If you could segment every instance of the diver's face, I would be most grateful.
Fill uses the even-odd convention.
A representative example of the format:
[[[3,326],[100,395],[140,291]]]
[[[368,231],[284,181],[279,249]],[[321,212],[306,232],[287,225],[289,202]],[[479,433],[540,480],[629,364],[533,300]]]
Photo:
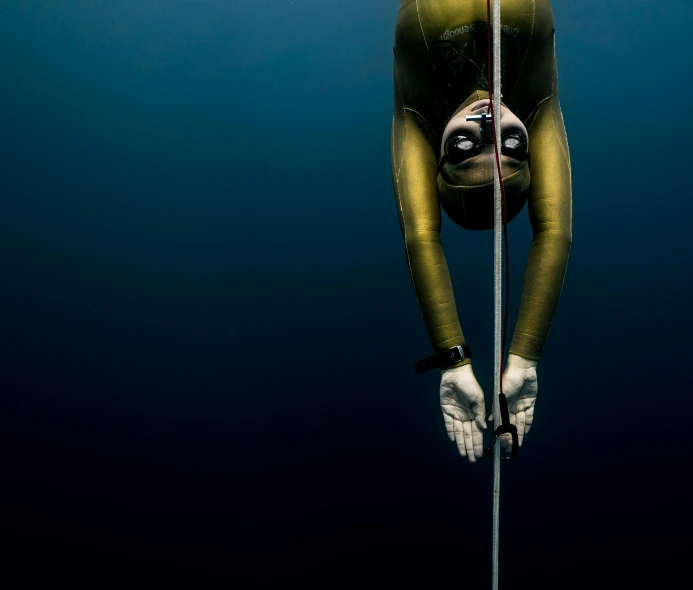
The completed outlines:
[[[440,155],[441,159],[445,156],[443,170],[451,183],[459,185],[475,185],[493,181],[493,168],[495,164],[494,147],[492,143],[484,143],[479,120],[467,121],[465,117],[488,113],[489,99],[484,99],[472,103],[463,109],[455,113],[448,123],[443,133]],[[528,140],[527,131],[522,122],[506,107],[502,106],[501,110],[502,132],[501,161],[502,177],[505,177],[518,169],[526,161]],[[487,120],[486,125],[490,130],[490,124]],[[492,138],[490,131],[487,138]]]

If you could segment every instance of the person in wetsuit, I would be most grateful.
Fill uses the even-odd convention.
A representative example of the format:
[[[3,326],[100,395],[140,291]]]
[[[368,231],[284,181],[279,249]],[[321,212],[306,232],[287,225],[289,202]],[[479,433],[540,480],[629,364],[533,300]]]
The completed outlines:
[[[450,276],[440,239],[441,207],[455,223],[470,230],[493,228],[493,185],[494,149],[492,141],[485,143],[483,125],[466,117],[489,112],[487,0],[401,0],[397,17],[394,48],[394,78],[395,102],[391,142],[393,182],[406,257],[417,300],[435,353],[467,344],[460,326]],[[558,96],[553,14],[549,0],[501,0],[501,77],[502,81],[501,166],[505,190],[507,222],[514,218],[527,203],[533,238],[527,262],[519,314],[502,380],[512,422],[517,427],[520,446],[532,423],[537,392],[537,366],[561,292],[572,239],[571,167],[567,139]],[[461,454],[473,462],[483,454],[482,430],[486,429],[484,395],[472,371],[471,358],[442,368],[440,394],[446,429]],[[501,442],[506,452],[510,445],[510,435],[503,435]]]

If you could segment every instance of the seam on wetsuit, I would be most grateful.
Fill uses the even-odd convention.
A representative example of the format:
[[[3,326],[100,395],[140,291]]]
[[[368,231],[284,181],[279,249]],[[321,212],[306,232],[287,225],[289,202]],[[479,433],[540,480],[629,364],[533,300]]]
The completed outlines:
[[[567,165],[570,169],[570,160],[565,148],[564,144],[562,140],[562,135],[559,131],[558,126],[556,120],[556,115],[554,105],[551,105],[551,119],[554,132],[559,143]]]
[[[406,117],[402,116],[402,131],[401,144],[398,151],[400,153],[395,153],[395,134],[392,135],[392,147],[396,160],[395,188],[396,198],[401,224],[401,229],[403,236],[408,270],[410,275],[418,308],[423,318],[423,313],[413,272],[412,271],[411,260],[408,247],[407,238],[407,224],[403,209],[400,187],[400,175],[403,164],[407,141]]]
[[[416,116],[420,123],[424,125],[428,130],[431,133],[440,141],[440,134],[436,132],[433,128],[424,117],[423,115],[416,110],[410,107],[405,107],[402,108],[405,113],[408,112]],[[437,149],[434,148],[434,154],[438,153]],[[437,154],[436,157],[437,160]]]
[[[555,109],[552,109],[552,121],[554,126],[554,130],[559,139],[569,171],[569,179],[572,189],[572,168],[569,153],[569,146],[567,136],[565,138],[565,146],[563,140],[563,134],[560,132],[558,124],[556,120],[556,113]],[[558,98],[558,75],[557,68],[555,65],[554,70],[554,79],[552,85],[552,94],[557,97],[556,105],[564,127],[565,127],[562,112]],[[554,33],[553,46],[554,61],[556,58],[556,51],[555,46],[556,42],[556,38]]]
[[[532,24],[529,41],[527,45],[526,51],[515,82],[512,89],[508,93],[508,97],[510,96],[517,85],[520,81],[523,70],[533,39],[533,35],[536,19],[536,0],[533,0],[533,5]]]
[[[426,46],[427,54],[428,52],[430,56],[430,49],[428,45],[426,37],[420,15],[419,11],[419,7],[418,0],[416,0],[415,5],[416,3],[417,18],[420,28],[422,35],[422,37]]]
[[[535,118],[538,112],[546,102],[551,100],[554,97],[553,92],[550,95],[540,100],[523,123],[528,131],[529,132],[534,122],[534,118]]]
[[[396,58],[394,64],[395,103],[395,113],[393,116],[393,130],[391,144],[391,149],[394,156],[395,152],[395,123],[398,113],[402,119],[402,134],[406,134],[406,128],[404,124],[405,120],[405,116],[404,101],[399,80],[399,73]],[[396,180],[399,180],[399,176],[401,171],[401,163],[404,159],[400,158],[397,162],[395,172]],[[401,149],[403,149],[404,141],[402,141]],[[400,156],[402,154],[396,154]]]

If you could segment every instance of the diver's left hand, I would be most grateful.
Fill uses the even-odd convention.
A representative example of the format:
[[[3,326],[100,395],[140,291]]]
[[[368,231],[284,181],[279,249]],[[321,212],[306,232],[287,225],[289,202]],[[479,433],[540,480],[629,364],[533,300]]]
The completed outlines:
[[[537,361],[510,354],[508,360],[508,364],[502,378],[503,392],[507,399],[510,421],[517,428],[519,445],[521,448],[525,434],[529,432],[532,425],[536,400],[538,389],[536,367]],[[502,434],[501,439],[501,447],[504,453],[509,453],[512,448],[512,439],[510,434]],[[488,419],[493,422],[493,414]]]

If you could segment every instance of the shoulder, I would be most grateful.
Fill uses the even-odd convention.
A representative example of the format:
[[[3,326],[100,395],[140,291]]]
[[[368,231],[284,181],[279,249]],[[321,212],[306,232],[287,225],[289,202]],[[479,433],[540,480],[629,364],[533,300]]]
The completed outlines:
[[[394,48],[395,55],[409,56],[413,53],[417,53],[421,51],[425,51],[426,44],[423,36],[419,19],[417,3],[417,0],[401,0],[397,15],[395,31]]]
[[[553,13],[550,0],[532,0],[535,8],[534,13],[534,35],[537,40],[544,41],[551,39],[552,41],[555,29]]]
[[[402,0],[397,18],[394,43],[393,47],[396,83],[400,92],[403,105],[418,112],[423,119],[429,122],[433,89],[436,85],[430,61],[427,44],[419,17],[416,0]]]

